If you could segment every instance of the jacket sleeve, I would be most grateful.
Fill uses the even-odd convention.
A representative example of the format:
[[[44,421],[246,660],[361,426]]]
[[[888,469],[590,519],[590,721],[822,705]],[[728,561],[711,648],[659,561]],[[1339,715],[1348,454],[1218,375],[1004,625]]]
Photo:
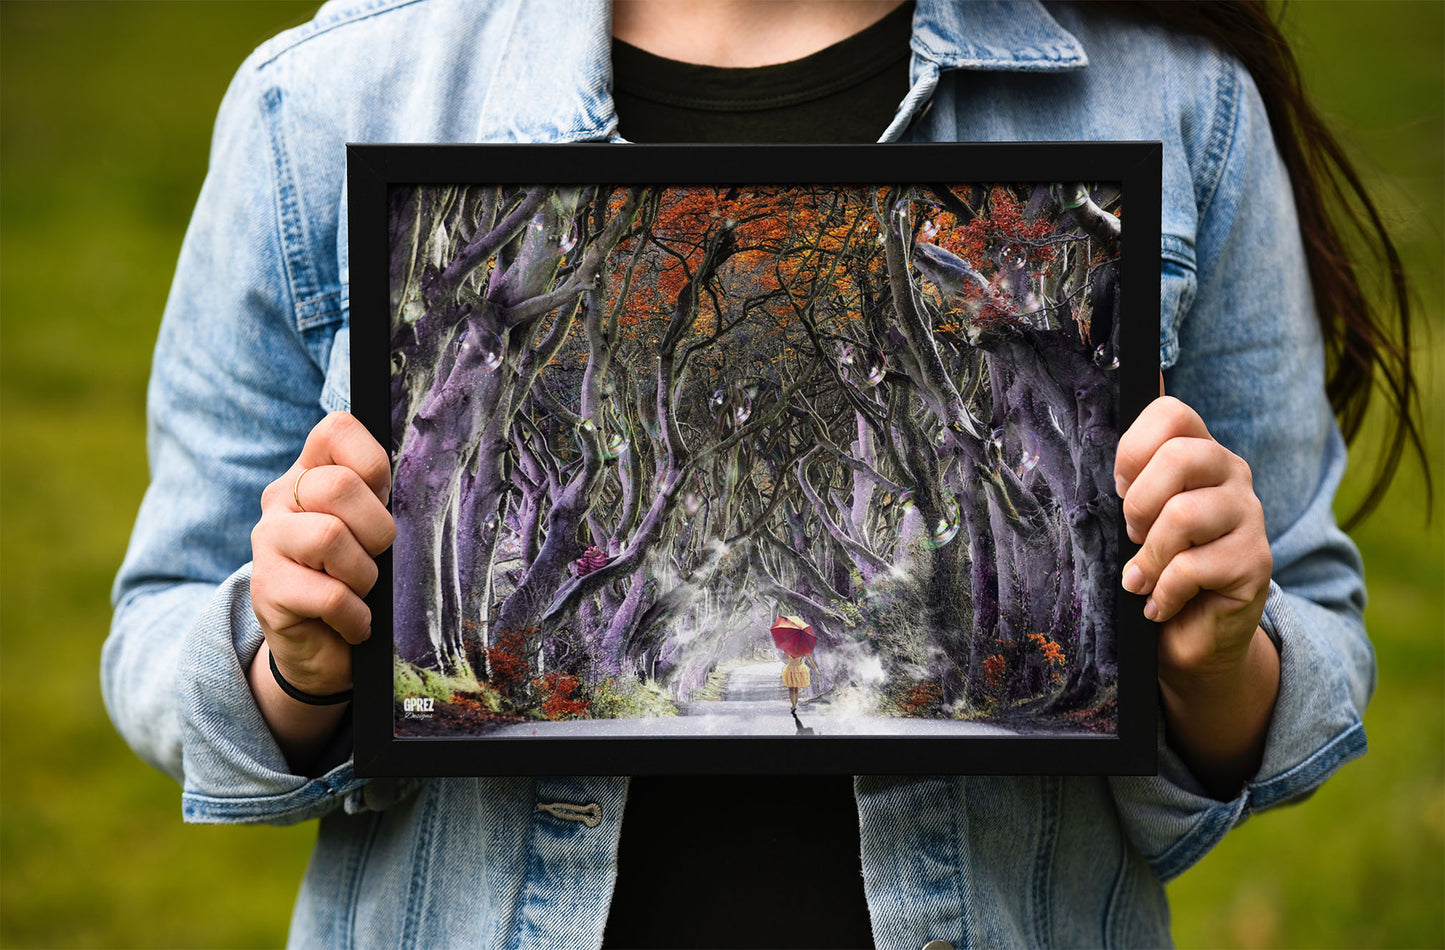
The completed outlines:
[[[264,639],[250,604],[250,531],[259,518],[261,490],[294,462],[311,427],[322,417],[328,357],[343,316],[339,296],[317,294],[315,269],[297,249],[306,235],[286,143],[275,119],[281,96],[248,61],[223,100],[212,142],[211,163],[179,259],[157,342],[148,392],[147,435],[151,479],[113,592],[114,616],[102,659],[102,686],[108,712],[119,731],[141,757],[181,782],[184,819],[196,822],[294,822],[324,813],[350,796],[359,808],[361,783],[353,777],[348,730],[329,753],[327,770],[317,778],[292,774],[253,701],[245,673]]]
[[[1216,439],[1249,462],[1264,512],[1275,567],[1262,623],[1280,652],[1281,680],[1261,767],[1233,801],[1211,799],[1160,733],[1157,777],[1114,777],[1111,783],[1127,833],[1162,880],[1182,873],[1251,813],[1306,797],[1341,765],[1366,750],[1361,717],[1375,684],[1374,655],[1361,620],[1365,597],[1359,553],[1332,517],[1332,502],[1345,465],[1345,449],[1325,395],[1323,348],[1288,179],[1275,147],[1262,103],[1247,72],[1222,59],[1218,77],[1219,114],[1195,176],[1200,215],[1194,248],[1164,248],[1163,288],[1166,389],[1199,411]]]

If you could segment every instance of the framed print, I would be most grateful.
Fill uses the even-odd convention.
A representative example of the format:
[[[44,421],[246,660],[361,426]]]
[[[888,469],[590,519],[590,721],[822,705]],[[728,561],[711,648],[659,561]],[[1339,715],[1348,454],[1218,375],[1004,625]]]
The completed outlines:
[[[1160,147],[1155,143],[852,146],[350,146],[348,190],[353,411],[391,454],[396,537],[371,596],[374,635],[356,651],[355,760],[358,775],[758,773],[1150,773],[1156,766],[1155,640],[1138,598],[1121,590],[1118,571],[1131,553],[1111,472],[1120,433],[1158,391]]]

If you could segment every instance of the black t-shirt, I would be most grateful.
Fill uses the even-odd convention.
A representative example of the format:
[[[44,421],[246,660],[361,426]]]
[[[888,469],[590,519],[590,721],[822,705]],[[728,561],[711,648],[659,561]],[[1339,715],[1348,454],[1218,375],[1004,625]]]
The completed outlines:
[[[759,142],[876,142],[890,123],[907,92],[912,5],[910,1],[858,34],[802,59],[780,64],[747,68],[710,67],[669,60],[614,39],[612,46],[613,92],[623,137],[635,143]]]
[[[871,930],[862,882],[858,818],[850,775],[793,777],[635,777],[631,780],[619,852],[619,877],[604,938],[606,947],[871,947]],[[906,4],[855,36],[797,61],[754,68],[707,67],[663,59],[615,39],[612,46],[614,89],[622,136],[633,142],[876,142],[907,92],[912,3]]]

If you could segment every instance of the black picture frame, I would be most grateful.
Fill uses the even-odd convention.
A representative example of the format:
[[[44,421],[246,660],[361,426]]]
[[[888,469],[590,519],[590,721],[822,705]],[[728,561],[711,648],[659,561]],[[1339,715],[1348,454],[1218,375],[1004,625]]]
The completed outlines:
[[[1112,183],[1122,193],[1127,211],[1120,216],[1115,403],[1121,432],[1158,393],[1161,146],[1158,142],[901,144],[857,146],[727,145],[349,145],[347,192],[349,227],[352,412],[383,446],[392,446],[391,194],[396,187],[439,185],[522,186],[777,186],[922,185],[941,180],[949,186],[1037,183]],[[1108,565],[1117,595],[1113,629],[1117,657],[1116,728],[1112,735],[1047,733],[979,736],[829,735],[824,727],[811,734],[566,737],[550,736],[398,737],[393,676],[393,558],[390,550],[378,558],[379,578],[367,601],[373,613],[372,637],[355,649],[354,758],[357,776],[629,774],[1153,774],[1157,768],[1156,634],[1142,614],[1143,599],[1117,586],[1118,569],[1136,550],[1118,517],[1118,564]]]

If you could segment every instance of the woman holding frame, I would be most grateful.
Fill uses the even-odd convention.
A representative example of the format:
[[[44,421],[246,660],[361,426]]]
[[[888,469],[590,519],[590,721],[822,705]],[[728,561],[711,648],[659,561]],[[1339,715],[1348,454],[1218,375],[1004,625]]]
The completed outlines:
[[[728,5],[648,9],[399,3],[328,5],[312,23],[268,42],[244,66],[221,109],[211,170],[187,238],[158,345],[150,404],[153,480],[116,588],[116,618],[103,663],[107,702],[117,726],[142,755],[181,780],[189,821],[287,821],[323,816],[318,846],[292,922],[294,943],[594,945],[601,939],[614,883],[626,778],[361,782],[350,773],[344,700],[350,682],[349,645],[368,635],[363,594],[376,575],[369,559],[391,542],[387,456],[349,416],[341,144],[347,141],[564,141],[620,137],[606,41],[610,34],[667,59],[750,46],[794,62],[872,26],[855,8],[792,3],[752,9],[753,29]],[[909,15],[906,85],[879,135],[884,140],[1155,138],[1166,144],[1162,359],[1167,392],[1124,437],[1117,474],[1132,537],[1145,544],[1121,583],[1148,595],[1161,628],[1162,770],[1153,778],[859,778],[854,785],[871,934],[878,945],[1167,942],[1163,887],[1249,812],[1301,797],[1365,746],[1359,719],[1374,682],[1357,555],[1329,512],[1345,455],[1334,415],[1353,436],[1375,381],[1396,410],[1390,466],[1416,439],[1405,307],[1394,335],[1367,305],[1325,208],[1332,182],[1354,179],[1293,80],[1287,50],[1254,4],[1134,16],[1126,10],[920,3]]]

